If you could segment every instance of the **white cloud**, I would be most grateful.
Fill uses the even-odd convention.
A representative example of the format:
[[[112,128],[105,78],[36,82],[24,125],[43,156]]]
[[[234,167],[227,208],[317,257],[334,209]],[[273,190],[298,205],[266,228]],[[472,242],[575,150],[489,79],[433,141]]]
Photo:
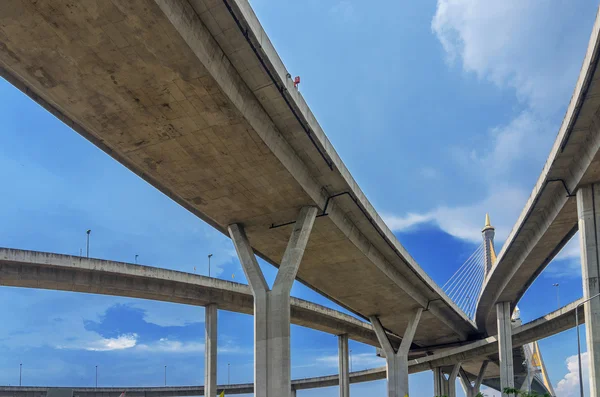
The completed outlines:
[[[550,278],[556,278],[560,279],[565,278],[580,278],[582,274],[581,263],[581,254],[579,237],[579,233],[578,231],[563,248],[555,258],[544,271],[544,275]]]
[[[555,391],[557,396],[566,397],[574,397],[579,396],[579,373],[577,355],[569,356],[565,361],[567,366],[567,372],[561,380],[556,384]],[[582,353],[582,371],[584,382],[584,390],[589,393],[589,385],[588,381],[589,373],[589,356],[587,352]]]
[[[137,342],[138,335],[134,333],[128,334],[121,335],[116,338],[104,338],[94,341],[88,345],[83,347],[85,350],[94,351],[107,351],[128,349],[134,347]]]
[[[499,2],[491,2],[484,0],[438,0],[436,13],[432,21],[432,30],[440,41],[450,61],[460,61],[465,71],[475,73],[479,78],[488,80],[502,88],[509,87],[515,90],[518,98],[531,105],[533,109],[541,109],[550,106],[555,110],[568,98],[581,63],[583,54],[578,53],[587,42],[581,42],[582,37],[589,37],[589,31],[574,30],[568,18],[575,18],[570,2],[553,2],[551,8],[546,1],[536,0],[532,1],[506,0]],[[569,27],[569,35],[565,35],[565,29]]]
[[[150,344],[141,344],[137,346],[137,350],[152,352],[176,353],[204,352],[205,347],[204,343],[198,342],[183,342],[174,340],[170,340],[166,338],[162,338],[158,341],[154,342]]]
[[[132,348],[136,346],[138,335],[134,333],[129,334],[124,334],[114,338],[98,338],[90,340],[76,340],[63,344],[56,345],[56,349],[82,350],[95,351],[105,351],[122,350]]]
[[[482,241],[481,232],[485,219],[485,213],[492,211],[491,220],[496,229],[497,241],[501,241],[507,236],[527,197],[522,190],[511,187],[498,187],[486,198],[471,204],[453,207],[447,206],[441,206],[429,212],[422,214],[411,213],[404,217],[387,214],[382,215],[386,223],[393,231],[408,231],[420,224],[427,223],[433,223],[448,233],[458,238],[478,243]]]
[[[544,1],[507,0],[499,2],[490,2],[486,0],[438,0],[436,12],[431,22],[432,30],[440,42],[450,63],[459,63],[465,72],[475,74],[479,79],[491,82],[501,89],[514,91],[519,107],[516,115],[503,124],[490,127],[483,139],[473,139],[464,146],[449,149],[457,163],[485,193],[470,203],[463,205],[441,205],[428,211],[408,213],[404,215],[390,214],[384,217],[391,229],[397,231],[408,230],[422,223],[434,223],[447,232],[459,238],[475,242],[481,241],[480,231],[485,212],[489,212],[496,230],[496,242],[506,238],[527,200],[532,184],[537,178],[557,132],[561,114],[560,108],[568,102],[581,64],[591,27],[581,21],[582,13],[573,12],[571,2],[553,2],[551,7]]]
[[[563,248],[557,256],[556,259],[560,260],[565,259],[569,259],[576,258],[578,261],[581,256],[581,253],[579,235],[578,231],[571,239]]]

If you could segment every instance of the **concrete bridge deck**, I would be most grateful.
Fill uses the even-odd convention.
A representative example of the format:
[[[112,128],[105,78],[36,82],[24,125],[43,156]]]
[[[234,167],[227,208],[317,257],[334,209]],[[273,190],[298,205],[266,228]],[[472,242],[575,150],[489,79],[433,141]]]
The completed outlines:
[[[600,76],[598,63],[600,43],[600,22],[597,17],[575,89],[553,147],[539,178],[522,212],[499,255],[495,266],[484,284],[476,312],[476,323],[479,330],[489,335],[493,335],[497,333],[495,303],[500,302],[511,302],[513,309],[525,292],[537,277],[575,233],[578,229],[578,218],[576,200],[574,194],[579,187],[600,180],[600,119],[598,112],[600,105]]]
[[[376,314],[386,329],[402,335],[415,308],[425,308],[413,344],[422,347],[465,341],[478,333],[475,326],[416,263],[388,229],[351,176],[298,91],[246,0],[113,0],[109,1],[29,0],[7,0],[0,3],[0,74],[99,148],[221,232],[231,223],[243,223],[254,251],[276,267],[281,261],[291,226],[271,227],[295,220],[301,206],[316,206],[327,215],[317,218],[297,279],[364,318]]]
[[[559,333],[575,326],[575,310],[581,299],[545,316],[523,325],[515,328],[513,344],[518,346]],[[451,365],[457,362],[462,362],[468,365],[474,357],[485,358],[497,353],[497,337],[489,338],[433,355],[423,360],[417,359],[409,361],[409,373],[415,373],[425,371],[444,364]],[[168,386],[166,387],[105,387],[93,388],[71,387],[74,397],[119,397],[122,392],[126,391],[128,397],[160,397],[193,396],[204,395],[204,386]],[[335,374],[325,376],[292,380],[292,387],[297,390],[335,386],[339,385],[339,376]],[[45,397],[49,387],[18,386],[0,386],[0,397]],[[362,371],[358,371],[350,373],[350,383],[358,383],[386,379],[386,367],[380,367]],[[243,394],[253,394],[253,383],[246,384],[219,385],[217,389],[226,391],[226,395]],[[486,384],[492,383],[496,386],[498,374],[497,370],[488,369],[484,382]],[[583,309],[579,307],[580,322],[585,321]],[[479,361],[475,362],[474,368],[478,368]]]
[[[216,303],[220,309],[241,313],[252,314],[253,298],[247,285],[171,270],[97,259],[30,251],[0,248],[0,285],[16,287],[48,289],[130,297],[202,306],[211,303]],[[488,358],[492,360],[486,372],[486,379],[499,377],[499,369],[497,365],[498,344],[496,335],[473,342],[461,342],[458,346],[452,344],[429,349],[413,349],[409,363],[409,373],[415,373],[460,363],[469,374],[477,374],[482,361]],[[346,314],[308,302],[293,298],[291,307],[292,323],[336,335],[347,333],[351,339],[374,346],[379,346],[372,326]],[[522,345],[551,336],[575,326],[576,301],[535,321],[513,328],[513,343],[515,350]],[[355,379],[375,380],[385,378],[385,366],[380,373],[357,374]],[[579,311],[580,323],[586,321],[581,306]],[[399,338],[391,333],[390,338],[398,344]]]

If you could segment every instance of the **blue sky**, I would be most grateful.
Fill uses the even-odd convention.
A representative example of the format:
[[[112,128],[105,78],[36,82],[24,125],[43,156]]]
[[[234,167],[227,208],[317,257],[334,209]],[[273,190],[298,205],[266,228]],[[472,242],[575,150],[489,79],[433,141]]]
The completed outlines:
[[[553,143],[576,81],[598,6],[596,1],[539,0],[490,2],[483,0],[378,1],[252,0],[253,7],[291,74],[302,76],[301,92],[354,177],[405,247],[438,284],[443,284],[479,244],[486,211],[497,229],[496,243],[498,250],[523,207]],[[213,253],[213,273],[224,279],[246,282],[230,241],[148,185],[40,108],[4,81],[0,81],[0,173],[6,182],[0,185],[0,246],[74,254],[85,248],[85,230],[92,229],[91,256],[104,258],[138,263],[206,274],[207,254]],[[100,385],[163,385],[165,364],[168,384],[195,384],[203,382],[203,308],[121,298],[2,287],[0,295],[0,373],[0,384],[18,384],[19,363],[23,363],[23,384],[92,386],[98,364]],[[578,241],[574,239],[531,287],[519,305],[525,322],[557,308],[554,284],[559,281],[561,305],[582,296]],[[231,363],[231,383],[252,381],[252,317],[244,315],[219,312],[219,382],[227,383],[227,363]],[[334,336],[292,326],[292,370],[293,378],[337,373],[337,343]],[[577,352],[573,330],[539,342],[553,383],[564,396],[575,395],[573,355]],[[371,347],[351,342],[354,370],[382,365]],[[432,396],[431,373],[411,375],[411,396]],[[353,395],[384,395],[383,381],[351,386]],[[297,283],[292,295],[334,307],[332,303]],[[299,392],[299,396],[337,396],[337,388]],[[264,264],[265,271],[272,280],[275,270]]]

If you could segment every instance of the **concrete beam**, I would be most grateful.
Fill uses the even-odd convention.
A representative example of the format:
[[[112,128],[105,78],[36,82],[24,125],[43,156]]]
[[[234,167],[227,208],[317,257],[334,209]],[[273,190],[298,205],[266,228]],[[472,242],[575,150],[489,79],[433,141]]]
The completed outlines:
[[[224,310],[251,315],[253,311],[253,297],[251,288],[246,285],[185,272],[106,260],[50,253],[0,248],[0,285],[27,288],[36,288],[129,297],[200,306],[216,303],[220,310]],[[377,347],[379,343],[371,324],[359,320],[353,317],[326,307],[292,297],[291,302],[292,323],[335,335],[346,332],[351,339]],[[391,334],[387,335],[396,347],[400,344],[400,337]]]
[[[503,302],[496,305],[497,315],[498,341],[499,361],[500,367],[501,393],[506,388],[515,388],[514,377],[513,355],[512,334],[511,309],[511,302]]]
[[[349,365],[349,357],[348,336],[347,334],[343,334],[338,336],[338,347],[339,375],[340,379],[339,383],[340,387],[340,397],[349,397],[350,394],[349,389],[350,381],[349,372],[350,374]]]
[[[204,396],[204,386],[169,386],[167,387],[109,387],[91,388],[72,387],[74,397],[118,397],[124,392],[131,397],[153,397]],[[324,376],[292,380],[292,391],[338,386],[339,376],[335,374]],[[0,386],[0,397],[45,397],[50,387],[14,386]],[[361,371],[357,371],[350,374],[350,383],[362,383],[385,379],[385,366]],[[255,386],[251,383],[246,384],[218,385],[216,390],[225,391],[225,395],[252,394]]]
[[[371,316],[370,318],[381,345],[381,347],[384,351],[386,356],[387,378],[387,383],[388,397],[403,397],[408,394],[409,390],[408,383],[408,353],[418,325],[423,309],[418,307],[414,312],[407,325],[400,346],[397,351],[394,348],[387,337],[387,335],[377,316]]]
[[[218,341],[217,337],[218,315],[217,305],[213,304],[205,306],[205,383],[204,383],[206,392],[208,396],[217,396],[217,370],[218,366],[217,361],[217,349]]]
[[[290,396],[291,390],[290,318],[290,292],[307,244],[317,213],[317,207],[303,207],[295,223],[272,289],[269,289],[246,235],[242,226],[237,224],[229,226],[230,235],[233,241],[241,263],[252,288],[254,297],[255,347],[255,383],[254,392],[256,397],[283,397]]]
[[[289,142],[240,75],[188,1],[184,0],[154,0],[171,23],[222,90],[224,94],[240,112],[266,145],[319,208],[323,208],[331,194],[314,175],[295,149]],[[323,134],[317,136],[335,163],[343,182],[362,208],[366,208],[370,222],[354,222],[336,202],[330,202],[328,208],[328,217],[376,268],[417,303],[425,308],[430,300],[444,303],[430,306],[429,311],[462,340],[466,340],[469,334],[476,331],[473,323],[439,288],[416,263],[401,245],[370,204]],[[245,20],[251,10],[249,5],[239,1],[234,3],[240,11],[246,11]],[[288,84],[288,94],[296,92],[290,79],[281,79]],[[294,103],[302,97],[291,94]],[[304,102],[301,113],[308,111],[308,107]],[[249,34],[253,33],[254,26],[249,26]],[[365,213],[359,212],[362,219]],[[269,48],[258,46],[264,50]],[[307,119],[313,121],[314,117]]]
[[[588,299],[600,294],[600,183],[581,187],[577,192],[577,204],[580,235],[582,272],[584,300]],[[589,374],[590,396],[595,397],[600,397],[600,298],[594,298],[584,304],[586,323],[586,332],[587,346],[589,357]]]

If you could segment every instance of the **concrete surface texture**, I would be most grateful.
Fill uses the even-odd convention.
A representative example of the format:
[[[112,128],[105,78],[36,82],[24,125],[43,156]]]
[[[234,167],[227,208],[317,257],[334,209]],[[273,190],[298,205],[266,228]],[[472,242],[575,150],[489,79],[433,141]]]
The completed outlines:
[[[445,373],[445,369],[441,367],[434,368],[433,373],[434,396],[456,397],[456,379],[458,374],[461,367],[460,362],[446,369]]]
[[[283,397],[290,396],[291,388],[291,360],[290,323],[291,289],[303,257],[308,240],[312,231],[317,212],[316,207],[303,207],[295,223],[272,289],[267,284],[243,227],[237,224],[232,225],[228,228],[239,258],[252,290],[254,298],[254,396],[259,397]]]
[[[586,320],[586,329],[587,349],[589,356],[589,368],[590,396],[596,397],[600,396],[600,349],[600,296],[600,255],[599,238],[600,204],[600,184],[594,184],[580,188],[577,192],[577,206],[579,217],[579,231],[580,229],[582,271],[584,299],[589,300],[584,306]]]
[[[515,381],[513,361],[512,329],[511,314],[511,307],[509,301],[496,304],[497,317],[499,361],[500,369],[500,380],[501,388],[498,390],[502,391],[507,388],[515,389]]]
[[[470,377],[468,373],[461,368],[459,371],[460,380],[466,397],[475,397],[480,392],[480,388],[482,383],[485,372],[489,362],[488,360],[484,360],[481,365],[479,372],[475,378]]]
[[[316,206],[322,211],[328,201],[327,215],[317,219],[298,274],[298,279],[363,317],[378,315],[385,328],[400,335],[406,327],[411,313],[418,307],[428,307],[421,318],[422,330],[414,337],[417,347],[464,341],[477,332],[474,325],[441,291],[406,252],[364,196],[324,134],[291,80],[246,0],[126,0],[96,2],[91,6],[64,1],[36,1],[7,0],[1,3],[0,74],[101,149],[224,234],[229,224],[243,224],[254,251],[278,267],[285,251],[291,226],[271,227],[293,221],[302,206]],[[247,41],[236,23],[249,30]]]
[[[600,22],[597,16],[592,32],[587,51],[575,89],[557,137],[539,178],[523,210],[498,256],[497,262],[484,285],[476,313],[476,323],[479,330],[491,336],[497,333],[495,303],[500,302],[510,302],[513,309],[530,285],[578,229],[577,209],[575,195],[578,188],[600,180],[600,119],[598,115],[598,109],[600,105],[600,80],[598,80],[598,59]]]
[[[350,378],[349,357],[348,334],[343,334],[338,336],[338,356],[339,386],[339,393],[340,397],[350,397]]]
[[[387,374],[387,392],[388,397],[403,397],[408,394],[409,389],[408,378],[409,371],[408,364],[408,354],[418,326],[423,310],[419,307],[413,314],[403,335],[402,341],[397,351],[393,346],[388,339],[386,332],[377,316],[371,317],[371,323],[374,328],[380,343],[381,347],[385,353]]]
[[[216,304],[210,304],[205,307],[205,378],[204,384],[207,395],[217,395],[217,371],[218,365],[217,361],[218,331],[218,309]]]

